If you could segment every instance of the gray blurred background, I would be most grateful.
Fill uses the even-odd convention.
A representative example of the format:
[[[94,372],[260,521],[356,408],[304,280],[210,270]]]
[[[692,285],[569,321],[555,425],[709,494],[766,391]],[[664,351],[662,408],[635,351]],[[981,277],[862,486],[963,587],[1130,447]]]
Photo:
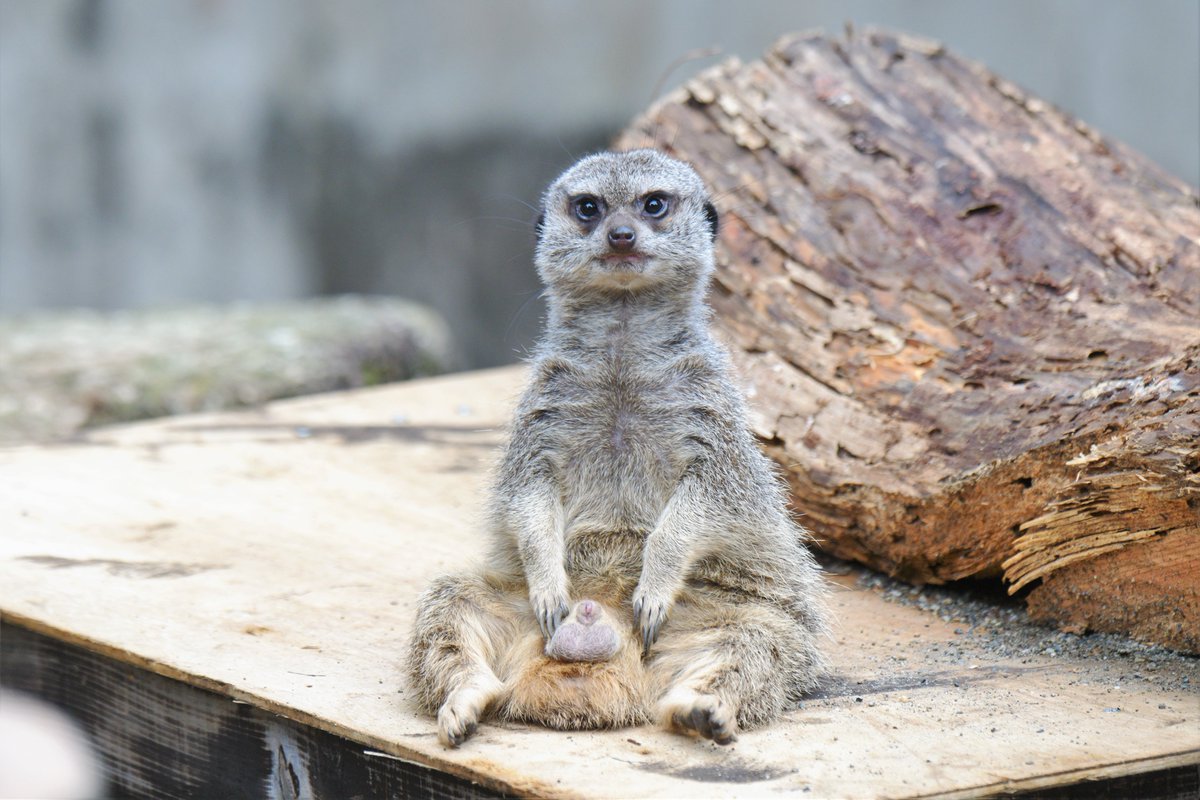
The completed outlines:
[[[892,28],[938,39],[1145,153],[1194,186],[1200,183],[1200,6],[1199,0],[740,0],[592,0],[457,0],[400,2],[396,0],[0,0],[0,314],[55,308],[147,308],[199,302],[266,301],[347,292],[402,295],[431,305],[448,319],[468,367],[510,362],[521,355],[541,325],[537,281],[531,266],[533,206],[543,185],[579,154],[601,147],[656,96],[721,58],[711,56],[676,65],[686,53],[711,46],[750,61],[786,32],[817,27],[840,33],[845,23]]]

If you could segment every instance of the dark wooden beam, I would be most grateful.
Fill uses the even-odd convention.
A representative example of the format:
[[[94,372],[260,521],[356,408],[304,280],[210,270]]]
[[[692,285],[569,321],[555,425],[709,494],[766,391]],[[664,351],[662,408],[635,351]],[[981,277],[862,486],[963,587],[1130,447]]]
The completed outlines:
[[[302,798],[445,798],[456,800],[505,797],[460,778],[368,749],[360,744],[189,685],[6,622],[0,625],[0,686],[33,695],[66,711],[84,727],[101,759],[113,797],[158,800],[209,798],[259,800],[264,797],[298,800]]]

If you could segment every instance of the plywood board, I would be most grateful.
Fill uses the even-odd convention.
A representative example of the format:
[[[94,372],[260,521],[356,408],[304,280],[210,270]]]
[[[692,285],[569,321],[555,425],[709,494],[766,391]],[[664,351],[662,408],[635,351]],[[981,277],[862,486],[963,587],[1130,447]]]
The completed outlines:
[[[527,726],[487,725],[463,748],[448,751],[436,743],[434,723],[410,703],[401,669],[417,593],[436,574],[461,568],[482,551],[481,509],[486,481],[524,372],[511,368],[278,403],[256,412],[184,417],[101,431],[62,446],[0,448],[0,608],[7,620],[359,742],[367,748],[466,777],[502,791],[549,797],[771,796],[806,791],[817,797],[928,797],[1030,788],[1200,763],[1200,696],[1186,684],[1165,687],[1152,675],[1054,654],[1000,652],[977,634],[842,579],[833,597],[838,626],[829,648],[834,669],[824,689],[779,723],[724,748],[647,728],[567,734]]]

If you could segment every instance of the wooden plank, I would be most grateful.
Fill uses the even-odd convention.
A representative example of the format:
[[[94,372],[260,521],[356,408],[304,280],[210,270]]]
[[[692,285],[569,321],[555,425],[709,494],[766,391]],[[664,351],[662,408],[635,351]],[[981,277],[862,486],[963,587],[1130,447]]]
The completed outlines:
[[[1109,779],[1200,764],[1200,700],[1191,684],[1168,684],[1121,664],[991,647],[987,634],[962,632],[928,611],[891,603],[843,578],[833,598],[838,627],[829,647],[834,669],[824,689],[776,726],[746,733],[727,749],[646,728],[565,734],[526,726],[486,726],[461,750],[445,750],[436,743],[433,723],[408,702],[401,668],[417,592],[437,573],[460,568],[482,550],[481,491],[523,372],[505,369],[274,404],[256,412],[176,418],[102,431],[63,446],[0,448],[0,608],[9,622],[354,742],[500,791],[542,797],[770,796],[809,789],[813,796],[904,797],[1010,792],[1072,783],[1099,770]]]

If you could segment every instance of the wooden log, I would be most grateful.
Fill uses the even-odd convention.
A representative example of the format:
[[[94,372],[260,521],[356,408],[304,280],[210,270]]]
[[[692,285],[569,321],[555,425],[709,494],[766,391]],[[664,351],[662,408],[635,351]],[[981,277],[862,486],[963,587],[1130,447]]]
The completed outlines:
[[[400,298],[344,295],[277,303],[100,312],[89,310],[47,311],[0,319],[0,444],[66,439],[87,427],[170,415],[258,405],[269,400],[382,383],[454,370],[460,363],[448,324],[433,310]]]
[[[1200,652],[1200,211],[1196,192],[1135,153],[981,67],[931,43],[872,31],[838,40],[808,34],[782,40],[758,63],[729,62],[701,75],[648,112],[618,142],[621,147],[653,144],[692,162],[711,186],[723,216],[718,270],[711,298],[759,412],[758,430],[791,479],[797,509],[828,551],[918,583],[1004,578],[1012,592],[1026,591],[1031,612],[1069,628],[1121,631],[1176,648]]]

